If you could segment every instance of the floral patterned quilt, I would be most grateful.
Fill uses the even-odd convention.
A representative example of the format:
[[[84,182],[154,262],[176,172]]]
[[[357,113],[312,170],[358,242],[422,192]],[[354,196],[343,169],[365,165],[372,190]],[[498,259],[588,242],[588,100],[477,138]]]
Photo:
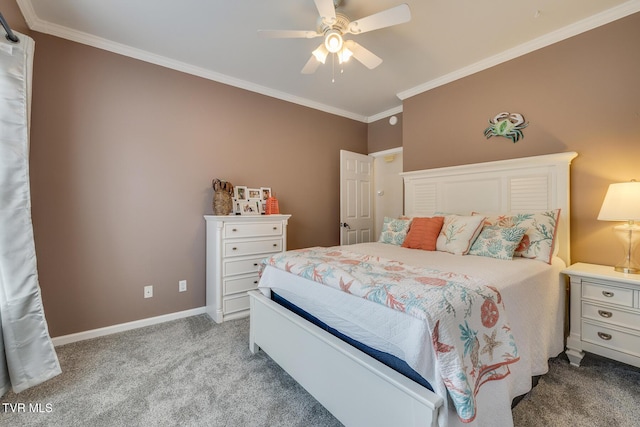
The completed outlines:
[[[504,378],[510,374],[509,365],[519,360],[518,351],[504,314],[504,306],[500,293],[494,288],[466,275],[413,266],[376,256],[353,253],[341,247],[326,248],[316,247],[277,254],[267,259],[263,263],[280,269],[411,315],[427,322],[436,354],[439,372],[462,422],[472,422],[476,415],[476,396],[484,383]]]

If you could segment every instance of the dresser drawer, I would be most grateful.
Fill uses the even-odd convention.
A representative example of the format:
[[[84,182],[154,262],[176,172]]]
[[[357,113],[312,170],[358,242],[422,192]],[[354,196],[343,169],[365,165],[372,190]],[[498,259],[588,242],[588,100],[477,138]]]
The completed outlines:
[[[281,222],[275,222],[271,223],[246,223],[224,224],[224,238],[248,237],[277,236],[282,235],[282,228],[283,226]]]
[[[223,299],[223,309],[225,314],[228,314],[249,309],[250,304],[249,300],[249,296],[245,293],[246,294],[241,294],[237,296],[232,297]]]
[[[614,287],[615,286],[607,286],[596,283],[585,281],[583,280],[582,293],[583,298],[586,298],[627,307],[633,307],[633,291],[630,289]]]
[[[640,335],[628,332],[624,332],[616,329],[590,323],[590,322],[582,321],[582,340],[597,345],[636,356],[640,356]]]
[[[277,239],[272,239],[252,241],[234,242],[226,242],[224,245],[224,256],[228,257],[259,254],[260,253],[280,252],[282,248],[282,238]]]
[[[251,273],[255,273],[259,271],[262,260],[267,256],[262,254],[261,256],[253,258],[244,259],[236,260],[228,260],[224,262],[223,273],[224,276],[231,276],[235,275]]]
[[[259,278],[257,274],[250,276],[223,280],[223,295],[228,295],[240,292],[256,289],[258,285]]]
[[[583,300],[582,307],[582,317],[602,322],[618,325],[632,329],[638,329],[640,333],[640,314],[628,312],[626,311],[614,308],[600,306]]]

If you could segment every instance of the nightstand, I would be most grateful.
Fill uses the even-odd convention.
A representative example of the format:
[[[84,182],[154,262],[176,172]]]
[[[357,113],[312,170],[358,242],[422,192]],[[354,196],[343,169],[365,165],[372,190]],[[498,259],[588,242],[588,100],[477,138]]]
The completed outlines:
[[[577,263],[561,272],[570,278],[570,334],[567,340],[567,348],[566,353],[572,365],[579,366],[585,351],[593,353],[635,366],[640,368],[640,275],[627,274],[614,271],[614,267],[582,263]]]

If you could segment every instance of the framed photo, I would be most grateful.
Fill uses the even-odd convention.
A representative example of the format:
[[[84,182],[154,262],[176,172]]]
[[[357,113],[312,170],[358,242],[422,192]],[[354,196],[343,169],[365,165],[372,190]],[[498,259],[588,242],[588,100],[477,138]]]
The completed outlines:
[[[260,209],[261,207],[259,201],[251,200],[253,201],[238,201],[237,203],[240,210],[241,215],[261,215]]]
[[[248,199],[261,199],[261,193],[260,189],[254,188],[250,188],[246,191],[248,191]]]
[[[234,189],[234,198],[238,201],[244,201],[248,200],[248,196],[247,187],[245,186],[236,186]]]
[[[271,198],[271,188],[269,187],[261,187],[260,192],[261,190],[261,196],[262,200],[267,200],[270,196]]]

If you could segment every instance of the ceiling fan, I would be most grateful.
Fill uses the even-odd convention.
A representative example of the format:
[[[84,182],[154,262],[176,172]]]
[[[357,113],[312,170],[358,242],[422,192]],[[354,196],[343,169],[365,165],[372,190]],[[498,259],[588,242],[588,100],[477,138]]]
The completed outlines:
[[[329,54],[335,55],[341,65],[352,56],[368,68],[373,69],[382,63],[382,59],[353,40],[344,40],[347,34],[358,34],[408,22],[411,18],[410,8],[406,3],[354,21],[350,20],[339,8],[343,0],[313,0],[320,15],[317,21],[317,27],[315,31],[293,30],[258,30],[261,36],[271,38],[309,38],[324,37],[324,42],[313,51],[312,55],[301,71],[304,75],[314,73],[320,64],[324,64]]]

